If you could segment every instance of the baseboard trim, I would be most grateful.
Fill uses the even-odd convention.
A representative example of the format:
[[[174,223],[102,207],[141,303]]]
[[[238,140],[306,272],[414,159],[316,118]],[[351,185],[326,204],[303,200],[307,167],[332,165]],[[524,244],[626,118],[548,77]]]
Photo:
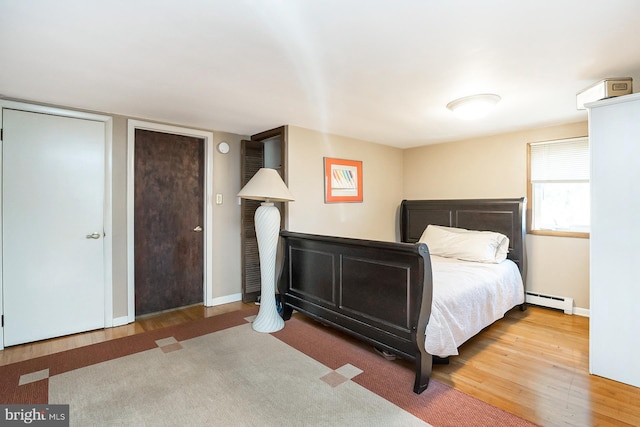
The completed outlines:
[[[114,318],[113,317],[112,326],[113,327],[115,327],[125,325],[129,323],[129,317],[127,316],[120,316],[122,317]]]
[[[590,309],[581,308],[579,307],[575,307],[573,310],[573,314],[586,317],[590,317]]]
[[[210,306],[208,307],[215,306],[243,300],[242,299],[242,294],[240,293],[236,293],[238,294],[234,294],[221,297],[212,298],[208,300],[206,306]]]

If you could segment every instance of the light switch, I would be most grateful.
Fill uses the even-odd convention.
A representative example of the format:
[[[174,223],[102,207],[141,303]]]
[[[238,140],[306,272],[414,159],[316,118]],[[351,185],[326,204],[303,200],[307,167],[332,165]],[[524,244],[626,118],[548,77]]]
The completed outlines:
[[[216,204],[219,205],[223,204],[223,195],[224,194],[218,193],[216,195]]]

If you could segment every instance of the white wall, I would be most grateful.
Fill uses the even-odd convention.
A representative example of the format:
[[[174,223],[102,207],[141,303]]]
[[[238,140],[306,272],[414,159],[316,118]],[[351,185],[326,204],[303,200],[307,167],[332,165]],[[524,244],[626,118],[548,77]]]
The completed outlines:
[[[637,186],[640,179],[640,120],[640,93],[594,103],[590,111],[590,119],[592,166],[592,198],[591,209],[592,219],[591,260],[592,272],[590,339],[590,372],[635,386],[640,388],[640,364],[635,357],[640,349],[640,318],[636,313],[640,290],[638,275],[638,266],[640,259],[638,248],[640,201]]]
[[[326,134],[293,126],[288,126],[288,186],[296,201],[288,203],[288,218],[287,229],[291,231],[387,241],[396,241],[397,213],[402,199],[402,150],[396,148],[339,136]],[[361,160],[363,164],[363,203],[324,203],[324,156],[352,160]]]
[[[527,195],[527,143],[583,136],[588,134],[587,121],[568,125],[544,128],[408,149],[404,153],[404,197],[408,199],[503,198],[523,197]],[[589,239],[527,235],[526,240],[528,263],[527,290],[557,296],[572,297],[578,312],[586,314],[589,307]]]
[[[292,126],[288,126],[288,184],[297,201],[289,203],[288,229],[294,231],[390,241],[398,241],[398,209],[402,199],[442,198],[520,197],[526,194],[526,143],[587,135],[587,122],[575,124],[415,148],[406,150]],[[240,208],[235,197],[240,188],[240,142],[245,136],[213,131],[215,145],[224,139],[232,146],[229,154],[214,153],[213,192],[223,194],[224,204],[213,205],[214,229],[213,263],[215,267],[212,296],[221,300],[239,293],[241,288],[240,245]],[[577,307],[589,308],[589,240],[528,235],[529,268],[528,288],[535,291],[574,298]],[[113,128],[113,318],[127,317],[126,228],[126,165],[127,117],[114,115]],[[324,204],[323,160],[324,156],[363,161],[364,186],[364,203]]]

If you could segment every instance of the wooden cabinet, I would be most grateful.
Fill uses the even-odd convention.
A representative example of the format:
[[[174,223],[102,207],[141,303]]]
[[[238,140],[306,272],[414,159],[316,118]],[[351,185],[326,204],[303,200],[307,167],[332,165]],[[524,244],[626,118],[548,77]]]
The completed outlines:
[[[277,128],[251,136],[251,140],[242,141],[241,156],[241,189],[251,179],[260,168],[265,167],[276,169],[286,184],[286,126]],[[243,302],[254,302],[261,291],[259,256],[255,231],[254,217],[256,209],[260,205],[260,201],[241,199],[241,238],[242,298]],[[286,216],[286,203],[275,203],[281,214],[281,228],[283,227]]]
[[[640,295],[640,277],[638,273],[640,261],[640,94],[632,94],[588,104],[591,157],[591,219],[590,248],[590,373],[640,387],[640,364],[637,359],[640,348],[640,317],[636,311]]]

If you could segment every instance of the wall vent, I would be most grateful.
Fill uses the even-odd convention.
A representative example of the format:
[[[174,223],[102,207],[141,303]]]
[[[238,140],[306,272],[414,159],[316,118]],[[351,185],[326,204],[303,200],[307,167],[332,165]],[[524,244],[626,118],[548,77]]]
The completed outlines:
[[[532,304],[550,308],[563,310],[565,314],[573,314],[573,298],[553,296],[539,293],[530,292],[526,292],[526,302]]]

